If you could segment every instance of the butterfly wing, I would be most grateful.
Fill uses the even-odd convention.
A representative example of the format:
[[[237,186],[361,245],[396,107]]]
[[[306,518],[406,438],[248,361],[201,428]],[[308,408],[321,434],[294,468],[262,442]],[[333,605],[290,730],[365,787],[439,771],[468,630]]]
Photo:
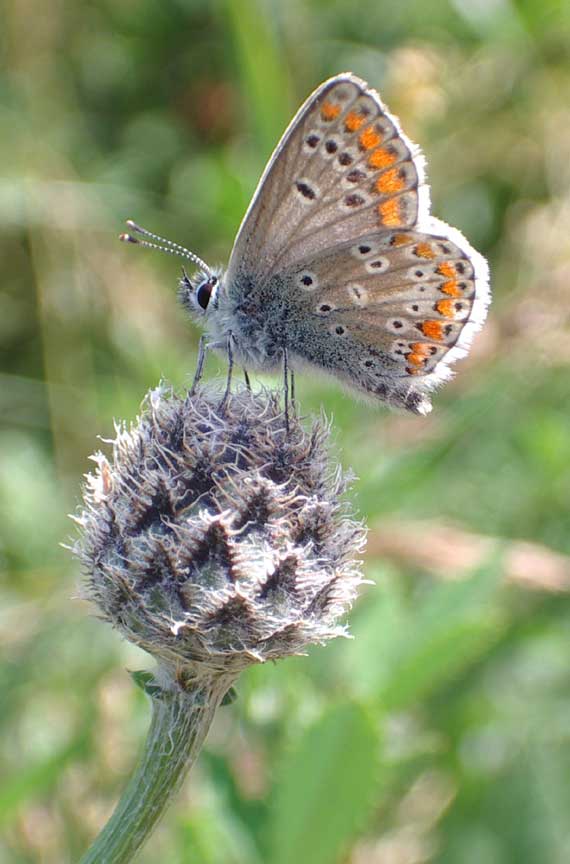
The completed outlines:
[[[318,253],[349,237],[358,237],[380,229],[409,228],[417,224],[429,211],[428,190],[423,184],[423,160],[418,150],[402,133],[395,118],[390,116],[376,92],[368,88],[365,82],[348,73],[334,77],[321,85],[302,106],[283,136],[269,162],[238,232],[228,267],[228,283],[243,274],[260,280],[294,262]]]
[[[230,295],[234,284],[254,286],[259,297],[278,294],[287,309],[286,343],[294,359],[332,373],[364,393],[423,414],[432,409],[427,393],[450,375],[450,364],[467,351],[472,334],[483,322],[489,300],[487,264],[459,233],[430,216],[429,191],[424,181],[423,156],[407,138],[374,91],[352,74],[342,74],[324,83],[309,97],[289,126],[269,162],[238,232],[225,280]]]
[[[483,323],[489,300],[486,263],[457,231],[434,219],[431,233],[403,230],[369,234],[311,257],[288,269],[284,282],[291,318],[296,325],[290,328],[289,345],[293,360],[305,362],[332,373],[363,393],[425,415],[431,408],[428,392],[451,375],[450,364],[466,354],[473,335]]]

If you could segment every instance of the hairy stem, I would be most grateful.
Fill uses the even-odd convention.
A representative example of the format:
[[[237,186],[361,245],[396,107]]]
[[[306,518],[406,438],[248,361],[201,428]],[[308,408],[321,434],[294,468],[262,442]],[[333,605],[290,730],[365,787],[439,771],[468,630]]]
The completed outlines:
[[[149,731],[139,763],[113,814],[81,861],[81,864],[124,864],[130,862],[151,833],[165,810],[173,794],[177,791],[199,752],[221,701],[234,680],[222,675],[196,681],[192,690],[185,691],[173,683],[171,687],[157,686],[145,688],[151,697],[153,710]]]

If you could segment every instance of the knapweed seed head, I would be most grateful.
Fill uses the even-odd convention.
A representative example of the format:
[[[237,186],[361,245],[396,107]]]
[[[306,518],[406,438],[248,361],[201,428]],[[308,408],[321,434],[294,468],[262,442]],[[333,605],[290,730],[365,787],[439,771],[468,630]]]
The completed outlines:
[[[77,519],[81,533],[73,548],[86,571],[86,595],[121,634],[175,669],[190,668],[193,676],[218,672],[236,674],[250,664],[304,652],[308,646],[346,633],[339,619],[349,609],[361,580],[359,557],[364,541],[363,527],[352,518],[342,497],[346,484],[338,468],[332,466],[327,452],[328,425],[316,420],[308,432],[294,415],[287,426],[278,395],[265,391],[255,394],[243,387],[234,391],[220,409],[218,391],[204,387],[184,399],[163,385],[148,394],[140,419],[130,428],[118,427],[111,458],[96,454],[97,471],[87,478],[83,508]]]

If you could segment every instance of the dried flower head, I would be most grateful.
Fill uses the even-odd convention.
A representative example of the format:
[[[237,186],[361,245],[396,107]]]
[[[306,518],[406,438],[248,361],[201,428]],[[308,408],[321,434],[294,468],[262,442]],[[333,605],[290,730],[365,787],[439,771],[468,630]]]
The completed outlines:
[[[363,527],[348,515],[341,497],[346,485],[338,469],[331,468],[327,452],[328,427],[317,421],[308,433],[294,416],[288,431],[277,395],[264,392],[253,394],[245,388],[232,392],[221,411],[218,392],[204,388],[183,399],[163,385],[148,395],[141,418],[129,429],[118,427],[111,462],[99,452],[96,473],[88,476],[84,508],[77,519],[82,533],[74,547],[88,575],[86,595],[121,633],[171,667],[193,668],[192,675],[223,673],[236,674],[247,665],[302,652],[309,646],[346,632],[338,619],[352,603],[361,580],[358,558],[364,542]]]

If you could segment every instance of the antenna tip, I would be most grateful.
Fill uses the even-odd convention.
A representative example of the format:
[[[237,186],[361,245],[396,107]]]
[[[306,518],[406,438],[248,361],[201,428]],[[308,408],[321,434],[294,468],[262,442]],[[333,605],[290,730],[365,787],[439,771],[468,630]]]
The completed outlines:
[[[139,244],[139,241],[130,234],[126,233],[121,233],[119,236],[119,240],[123,242],[126,242],[134,244]]]
[[[141,228],[135,221],[131,219],[127,219],[126,222],[127,227],[136,232],[137,233],[145,234],[146,233],[145,229]]]

